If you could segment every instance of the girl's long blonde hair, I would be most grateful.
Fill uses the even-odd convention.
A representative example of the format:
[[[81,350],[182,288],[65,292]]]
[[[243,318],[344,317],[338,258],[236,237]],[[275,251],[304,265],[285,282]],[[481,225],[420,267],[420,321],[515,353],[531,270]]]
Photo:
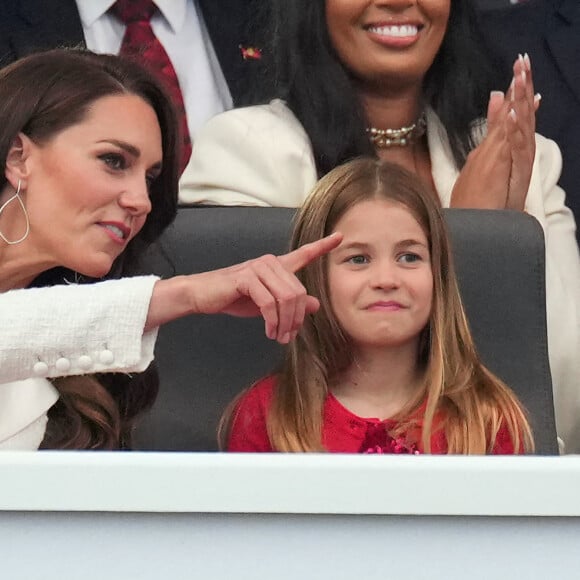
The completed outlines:
[[[376,159],[361,158],[336,168],[321,179],[297,215],[291,245],[293,249],[332,233],[339,219],[352,207],[362,201],[379,198],[402,204],[410,211],[424,231],[429,242],[433,282],[433,304],[429,323],[422,333],[418,363],[425,373],[424,389],[399,415],[399,431],[413,428],[417,408],[425,401],[421,446],[425,453],[431,452],[431,438],[434,428],[443,429],[449,454],[484,454],[492,451],[499,428],[505,423],[516,451],[533,451],[533,440],[524,409],[513,392],[480,362],[467,323],[456,280],[448,237],[438,201],[413,174],[396,165]],[[308,265],[298,275],[308,293],[319,298],[321,306],[317,313],[307,318],[296,340],[288,346],[267,419],[267,429],[273,449],[284,452],[323,451],[322,438],[323,408],[330,384],[354,362],[349,339],[339,326],[331,309],[327,276],[327,260],[321,259]],[[442,419],[434,426],[435,416]]]

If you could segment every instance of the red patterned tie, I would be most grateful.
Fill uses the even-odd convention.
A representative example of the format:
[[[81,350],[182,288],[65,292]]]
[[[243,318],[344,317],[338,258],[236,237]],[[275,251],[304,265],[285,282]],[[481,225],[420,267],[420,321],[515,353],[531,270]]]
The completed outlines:
[[[192,148],[183,98],[176,73],[166,51],[153,32],[150,22],[152,16],[158,10],[152,0],[117,0],[109,11],[127,26],[126,27],[120,51],[121,55],[136,59],[147,66],[151,70],[161,79],[172,98],[180,120],[180,126],[183,143],[181,149],[181,172],[185,169],[190,157]]]

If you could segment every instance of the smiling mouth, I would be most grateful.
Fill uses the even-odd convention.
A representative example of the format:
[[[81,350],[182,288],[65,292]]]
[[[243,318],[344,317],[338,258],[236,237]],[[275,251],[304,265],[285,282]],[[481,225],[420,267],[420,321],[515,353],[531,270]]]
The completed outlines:
[[[118,243],[123,243],[130,237],[131,229],[126,226],[122,224],[106,223],[99,223],[99,225],[105,229],[110,238],[114,241]]]
[[[399,38],[404,38],[413,37],[417,35],[419,31],[419,27],[415,25],[391,25],[387,26],[369,26],[366,30],[375,34],[386,37]]]
[[[125,236],[123,232],[119,227],[110,225],[105,225],[104,227],[115,234],[118,237],[125,239]]]
[[[403,305],[395,301],[388,301],[384,302],[380,301],[367,306],[367,310],[374,311],[397,311],[405,308]]]

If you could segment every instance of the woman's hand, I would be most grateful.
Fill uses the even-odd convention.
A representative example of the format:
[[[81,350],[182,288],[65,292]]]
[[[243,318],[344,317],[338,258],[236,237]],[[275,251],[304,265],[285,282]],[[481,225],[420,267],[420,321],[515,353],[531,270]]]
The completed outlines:
[[[294,338],[303,323],[305,315],[316,312],[319,307],[318,299],[308,295],[294,273],[312,261],[331,251],[340,243],[342,236],[336,233],[325,238],[303,246],[287,254],[279,256],[268,255],[230,267],[204,273],[177,277],[156,282],[146,326],[146,330],[187,314],[200,313],[208,314],[223,313],[244,317],[260,315],[264,318],[266,336],[285,344]]]
[[[464,208],[489,209],[504,209],[508,204],[509,182],[511,171],[511,159],[510,146],[507,138],[506,123],[508,108],[504,94],[500,91],[493,91],[490,96],[487,119],[487,134],[480,144],[468,154],[466,162],[457,179],[453,189],[450,206]]]
[[[507,117],[507,124],[506,131],[510,147],[512,161],[510,174],[508,202],[506,207],[523,211],[532,173],[535,154],[535,130],[536,122],[535,115],[540,103],[540,95],[534,95],[534,91],[530,60],[526,53],[525,57],[519,55],[513,66],[514,76],[509,92],[510,107]]]
[[[488,105],[487,126],[487,134],[478,147],[471,151],[453,189],[450,207],[497,209],[507,208],[523,210],[532,172],[535,153],[535,113],[539,107],[540,97],[534,94],[529,57],[520,55],[514,64],[514,78],[506,96],[500,91],[492,91]]]

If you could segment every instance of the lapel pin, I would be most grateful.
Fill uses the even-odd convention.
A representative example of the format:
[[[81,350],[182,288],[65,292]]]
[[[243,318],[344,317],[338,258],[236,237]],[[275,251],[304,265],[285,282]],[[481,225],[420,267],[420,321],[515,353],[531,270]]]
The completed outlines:
[[[241,45],[239,47],[241,51],[244,60],[258,60],[262,58],[262,53],[260,49],[255,47],[245,47]]]

